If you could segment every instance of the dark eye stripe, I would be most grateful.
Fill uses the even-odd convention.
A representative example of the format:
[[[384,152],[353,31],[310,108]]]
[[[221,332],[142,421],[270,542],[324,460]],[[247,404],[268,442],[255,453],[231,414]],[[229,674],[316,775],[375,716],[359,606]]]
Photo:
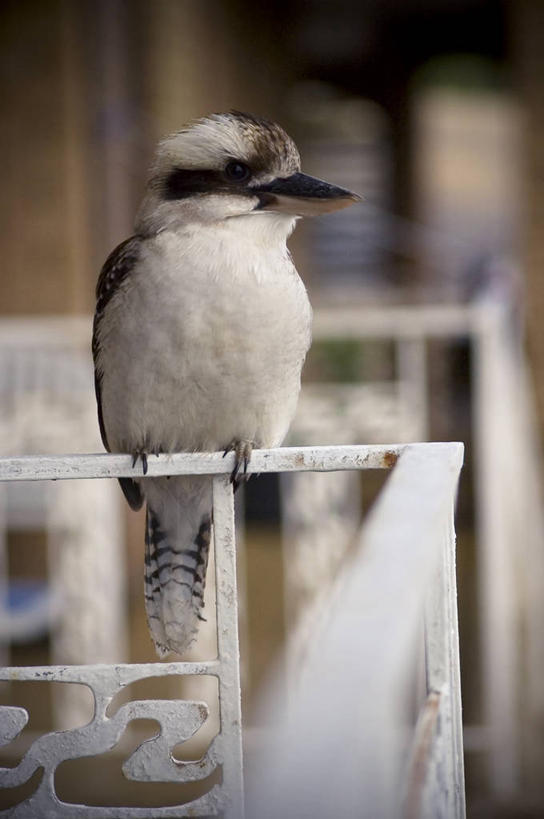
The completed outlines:
[[[165,178],[163,186],[163,198],[168,201],[182,199],[196,194],[209,193],[235,193],[239,195],[254,196],[252,192],[244,186],[245,179],[231,178],[223,171],[200,169],[189,170],[176,168]],[[248,168],[247,179],[251,176],[251,172]],[[239,162],[242,168],[248,167]]]
[[[164,185],[164,198],[167,200],[173,200],[182,199],[195,194],[209,192],[228,188],[223,178],[219,172],[210,170],[198,170],[175,169],[166,177]]]

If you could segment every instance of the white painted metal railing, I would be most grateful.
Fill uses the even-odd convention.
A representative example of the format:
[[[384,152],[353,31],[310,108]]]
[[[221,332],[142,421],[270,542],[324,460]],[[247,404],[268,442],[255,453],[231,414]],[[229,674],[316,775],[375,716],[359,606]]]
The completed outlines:
[[[299,674],[287,723],[282,718],[281,693],[271,692],[272,724],[282,725],[265,750],[259,766],[260,773],[250,790],[249,811],[250,819],[329,819],[407,819],[462,818],[465,814],[453,517],[453,508],[463,449],[461,444],[415,444],[384,452],[385,459],[401,455],[362,531],[354,554],[345,563],[325,606],[322,597],[314,610],[314,627]],[[419,662],[425,670],[418,690]]]
[[[464,817],[464,796],[452,513],[463,450],[460,444],[421,444],[413,445],[288,448],[253,452],[251,472],[328,471],[395,467],[363,532],[353,563],[340,578],[330,609],[322,613],[300,683],[303,695],[282,754],[293,765],[281,768],[285,809],[266,814],[265,805],[272,806],[271,788],[278,775],[278,754],[273,757],[252,782],[249,816],[305,816],[313,805],[311,816],[414,817]],[[233,457],[214,453],[163,455],[149,460],[149,475],[209,474],[213,481],[217,600],[217,657],[202,662],[3,668],[0,679],[85,683],[95,695],[95,712],[90,724],[72,730],[46,734],[35,740],[17,767],[0,769],[0,787],[13,788],[28,781],[41,767],[44,771],[33,795],[1,815],[20,817],[169,817],[222,815],[231,819],[244,817],[233,494],[229,479]],[[105,753],[117,744],[131,719],[152,718],[162,726],[160,734],[140,746],[122,766],[126,777],[139,782],[185,782],[203,779],[221,766],[221,782],[190,803],[172,807],[102,807],[64,803],[55,792],[55,770],[63,760]],[[219,680],[220,730],[201,760],[183,763],[172,758],[173,748],[197,732],[209,713],[205,702],[182,700],[131,700],[111,715],[108,708],[114,696],[134,681],[152,676],[214,675]],[[0,481],[119,477],[133,475],[130,456],[107,454],[0,458]],[[425,621],[425,691],[416,729],[410,730],[406,704],[413,681],[417,643]],[[24,708],[0,706],[0,740],[5,747],[25,728],[28,716]],[[328,781],[329,813],[317,812],[316,801]],[[309,731],[316,706],[321,716],[319,731]],[[334,772],[329,763],[335,753],[341,761]],[[346,807],[357,806],[357,813],[345,813]]]

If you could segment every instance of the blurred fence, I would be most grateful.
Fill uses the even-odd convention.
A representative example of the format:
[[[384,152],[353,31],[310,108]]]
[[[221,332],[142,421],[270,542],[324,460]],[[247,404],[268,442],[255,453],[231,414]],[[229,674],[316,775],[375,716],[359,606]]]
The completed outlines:
[[[310,708],[316,692],[339,672],[339,651],[346,663],[335,690],[334,700],[319,702],[324,714],[317,733],[308,735],[306,723],[296,738],[302,755],[289,774],[299,785],[279,790],[292,795],[292,806],[299,804],[316,770],[312,762],[321,743],[348,744],[350,764],[342,765],[345,794],[358,793],[364,816],[398,816],[436,816],[438,809],[455,818],[464,816],[463,771],[452,513],[463,448],[458,444],[425,444],[404,446],[290,448],[253,452],[250,472],[325,471],[395,467],[377,509],[363,529],[355,559],[331,607],[331,618],[316,630],[317,639],[306,668],[305,703]],[[217,658],[205,662],[5,668],[0,671],[1,680],[83,683],[91,688],[95,699],[94,718],[86,725],[70,731],[53,732],[37,737],[17,767],[0,769],[1,786],[12,789],[28,781],[40,768],[44,772],[33,794],[5,814],[13,816],[141,817],[219,815],[239,819],[244,815],[234,533],[233,494],[228,480],[233,458],[215,454],[161,456],[149,463],[149,477],[168,474],[209,474],[213,476],[217,599]],[[62,803],[55,791],[55,771],[63,760],[107,752],[116,745],[131,720],[148,717],[160,723],[160,734],[138,747],[122,767],[126,777],[137,781],[184,782],[202,779],[221,767],[221,782],[191,803],[166,808],[102,807]],[[115,695],[135,680],[162,675],[215,675],[219,680],[221,729],[200,761],[186,763],[172,757],[173,748],[197,732],[207,719],[207,703],[195,701],[132,700],[111,713],[109,707]],[[132,472],[130,455],[76,455],[0,458],[0,480],[18,481],[129,476]],[[7,745],[23,731],[29,717],[24,707],[0,707],[2,744]],[[263,816],[263,801],[276,774],[277,755],[253,781],[252,794],[262,792],[257,811],[250,801],[250,815]],[[417,691],[417,658],[423,658],[424,682]],[[420,717],[410,728],[410,696]],[[357,650],[345,654],[348,635],[355,636]]]
[[[467,749],[486,754],[491,792],[506,799],[519,793],[525,775],[538,783],[544,752],[541,728],[544,712],[544,642],[540,636],[544,619],[544,496],[540,446],[533,410],[531,382],[512,303],[489,296],[465,305],[449,304],[387,307],[317,308],[314,313],[314,342],[392,342],[395,365],[392,379],[365,383],[305,384],[290,438],[295,443],[372,441],[387,440],[427,440],[430,435],[430,407],[432,396],[428,346],[437,339],[444,344],[463,342],[468,350],[475,532],[478,577],[477,596],[481,666],[470,671],[479,678],[482,724],[465,726]],[[318,474],[302,478],[283,476],[285,528],[290,558],[285,580],[288,617],[307,623],[299,631],[295,654],[304,647],[312,622],[312,607],[301,613],[301,602],[318,598],[331,572],[337,569],[350,545],[360,513],[357,490],[348,474],[340,486],[324,491]]]
[[[0,649],[3,666],[11,650],[40,639],[50,639],[50,656],[52,663],[94,663],[127,660],[127,617],[125,539],[122,500],[102,481],[55,482],[28,482],[0,483]],[[90,343],[91,322],[88,317],[21,317],[0,319],[0,450],[3,455],[14,454],[96,451],[101,448],[94,396],[94,379]],[[59,729],[79,722],[85,710],[81,687],[56,686],[53,696],[53,723]],[[12,536],[21,547],[21,537],[34,538],[34,548],[9,548]]]

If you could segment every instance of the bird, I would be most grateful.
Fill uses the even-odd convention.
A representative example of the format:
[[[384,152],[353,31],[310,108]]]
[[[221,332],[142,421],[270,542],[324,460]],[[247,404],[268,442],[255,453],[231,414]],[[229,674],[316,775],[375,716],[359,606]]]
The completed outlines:
[[[213,524],[210,476],[145,477],[151,455],[176,452],[233,451],[235,464],[231,477],[235,488],[245,479],[253,448],[280,446],[296,410],[303,363],[311,341],[311,305],[286,243],[300,217],[334,211],[359,201],[359,195],[301,172],[299,149],[280,125],[268,119],[236,110],[196,120],[159,142],[133,233],[108,255],[98,278],[92,342],[99,427],[106,451],[132,454],[133,477],[118,480],[132,510],[146,505],[144,594],[149,630],[159,658],[171,652],[183,655],[195,638],[203,612],[206,572]]]

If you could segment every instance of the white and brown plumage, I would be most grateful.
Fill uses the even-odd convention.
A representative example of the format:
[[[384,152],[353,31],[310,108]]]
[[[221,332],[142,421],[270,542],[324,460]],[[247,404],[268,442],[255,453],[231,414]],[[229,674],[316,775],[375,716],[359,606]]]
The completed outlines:
[[[310,342],[311,308],[285,243],[299,216],[343,208],[359,198],[349,192],[300,173],[300,159],[295,144],[277,124],[246,114],[233,112],[204,118],[160,143],[146,194],[137,217],[135,234],[116,248],[106,261],[98,282],[93,341],[99,421],[104,445],[109,451],[128,452],[141,459],[144,475],[149,453],[235,449],[237,457],[233,480],[238,481],[253,447],[280,445],[295,411],[302,365]],[[159,656],[171,651],[182,653],[193,639],[201,613],[212,522],[210,479],[199,477],[147,479],[136,477],[119,481],[133,510],[147,502],[145,597],[149,626]]]

